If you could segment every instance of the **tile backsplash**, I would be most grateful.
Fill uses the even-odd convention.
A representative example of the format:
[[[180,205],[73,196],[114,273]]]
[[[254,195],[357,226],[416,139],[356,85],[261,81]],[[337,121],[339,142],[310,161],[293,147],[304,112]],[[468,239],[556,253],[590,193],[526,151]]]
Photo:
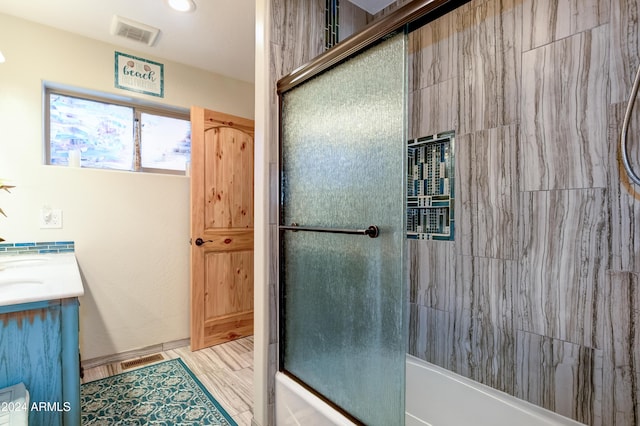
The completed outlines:
[[[57,241],[55,242],[31,242],[9,243],[4,243],[0,244],[0,256],[5,255],[36,254],[74,252],[74,241]]]

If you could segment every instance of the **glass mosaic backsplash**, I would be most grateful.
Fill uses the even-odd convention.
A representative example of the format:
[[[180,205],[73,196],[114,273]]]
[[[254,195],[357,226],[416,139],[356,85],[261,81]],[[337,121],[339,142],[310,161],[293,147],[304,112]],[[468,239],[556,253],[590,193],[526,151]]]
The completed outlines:
[[[5,255],[36,254],[57,253],[74,252],[74,241],[59,241],[57,242],[32,242],[10,243],[0,243],[0,256]]]
[[[407,215],[407,238],[412,239],[454,240],[454,160],[453,155],[454,133],[449,132],[408,141]]]

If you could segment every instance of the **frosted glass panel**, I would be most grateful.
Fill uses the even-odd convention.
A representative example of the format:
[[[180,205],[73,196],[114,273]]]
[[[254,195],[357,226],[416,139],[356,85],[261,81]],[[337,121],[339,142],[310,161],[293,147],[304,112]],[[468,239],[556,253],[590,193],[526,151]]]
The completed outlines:
[[[363,236],[308,232],[281,231],[282,344],[283,368],[366,425],[399,425],[404,423],[405,304],[405,288],[403,275],[405,167],[405,35],[397,35],[333,69],[285,93],[282,99],[281,226],[296,222],[299,226],[364,229],[371,225],[380,227],[380,236],[374,239]]]

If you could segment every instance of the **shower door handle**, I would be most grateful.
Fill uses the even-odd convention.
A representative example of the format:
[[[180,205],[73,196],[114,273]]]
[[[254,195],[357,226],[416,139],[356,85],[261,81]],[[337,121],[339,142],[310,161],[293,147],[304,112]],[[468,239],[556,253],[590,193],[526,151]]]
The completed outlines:
[[[305,227],[299,226],[295,223],[292,223],[291,226],[280,226],[279,230],[295,231],[293,232],[302,231],[314,232],[331,233],[347,234],[356,235],[365,235],[371,238],[377,238],[379,235],[379,228],[375,225],[371,225],[365,229],[349,229],[329,228],[309,227]]]

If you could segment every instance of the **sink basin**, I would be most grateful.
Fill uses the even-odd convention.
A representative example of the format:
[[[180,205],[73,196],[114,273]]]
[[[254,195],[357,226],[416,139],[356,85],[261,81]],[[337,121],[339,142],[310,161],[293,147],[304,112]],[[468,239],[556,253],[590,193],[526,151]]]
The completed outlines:
[[[43,281],[35,279],[12,278],[14,279],[0,279],[0,298],[13,297],[18,297],[22,294],[35,294],[45,289]]]
[[[51,259],[47,256],[34,256],[23,255],[19,256],[5,256],[6,258],[0,258],[0,269],[12,267],[10,268],[39,265],[49,262]]]
[[[10,305],[47,300],[54,300],[81,296],[84,292],[76,258],[73,253],[61,253],[57,254],[27,255],[12,255],[0,256],[0,307]]]
[[[0,290],[8,286],[17,285],[17,286],[22,285],[42,285],[43,281],[38,279],[28,278],[7,278],[5,279],[0,279]]]

